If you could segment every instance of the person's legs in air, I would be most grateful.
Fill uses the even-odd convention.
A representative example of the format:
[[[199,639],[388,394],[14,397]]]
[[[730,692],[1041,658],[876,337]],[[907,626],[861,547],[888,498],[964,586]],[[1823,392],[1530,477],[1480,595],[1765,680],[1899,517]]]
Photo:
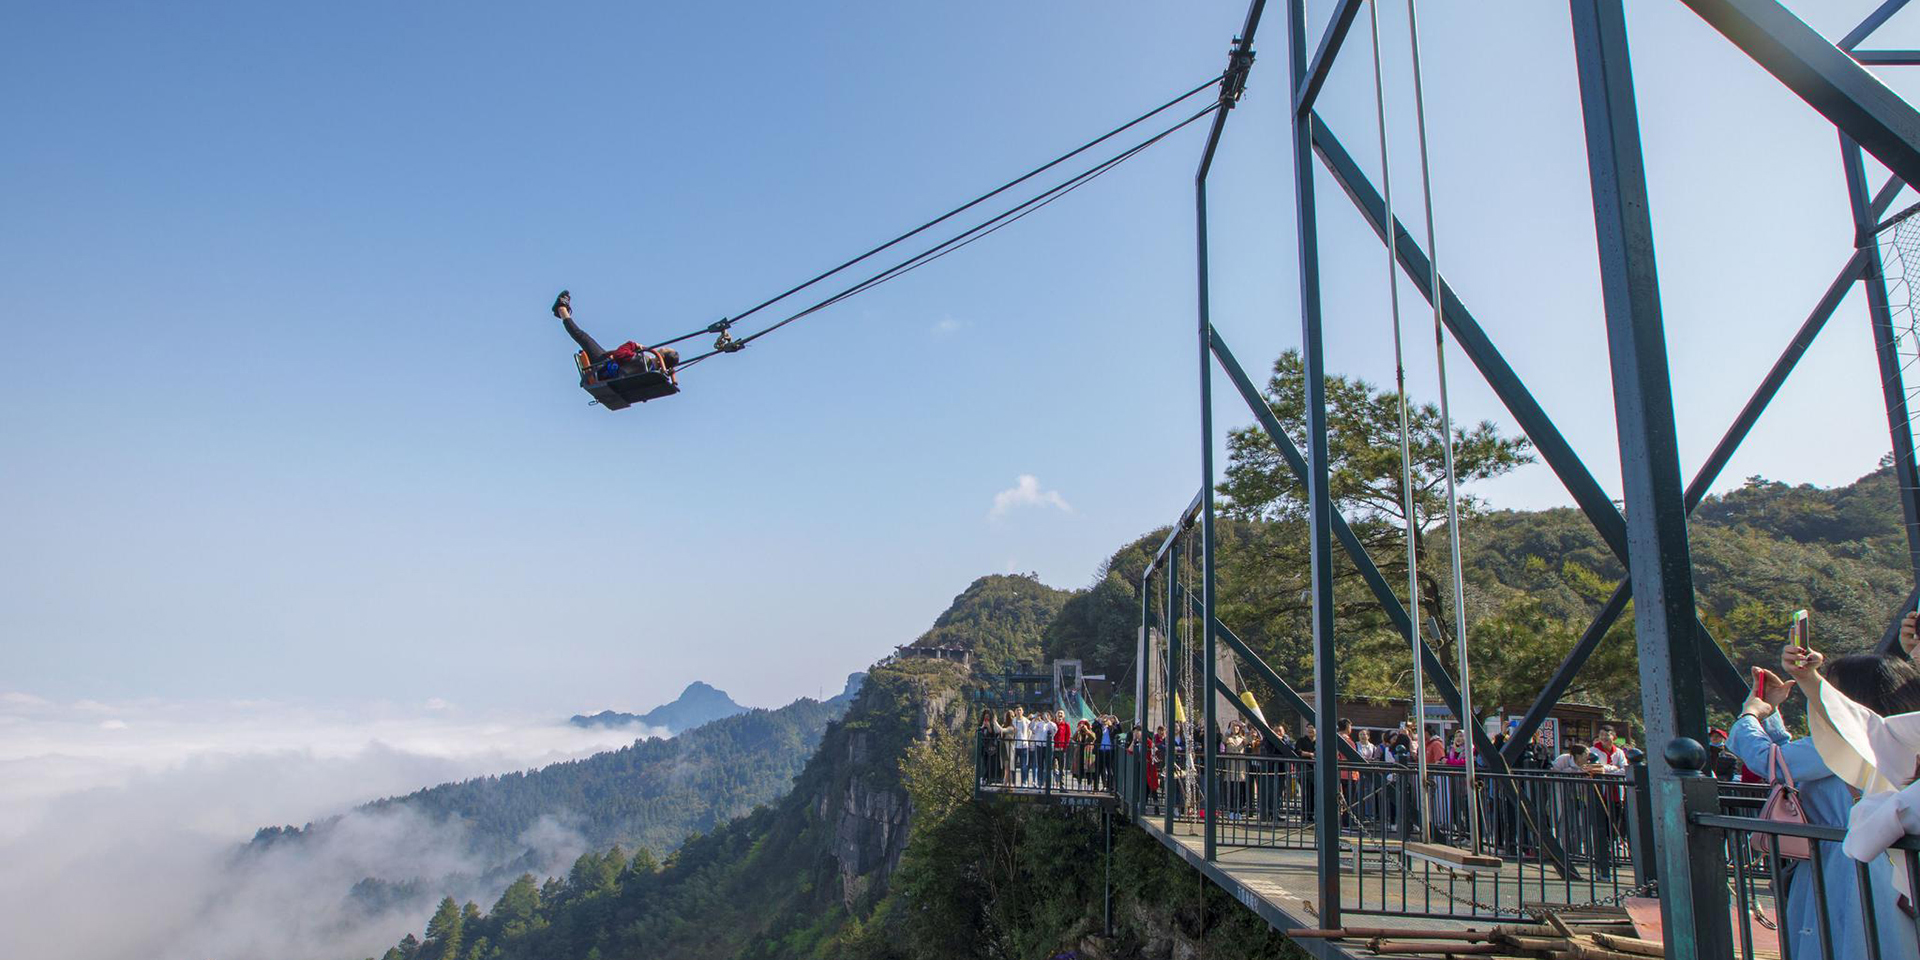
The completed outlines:
[[[565,330],[587,355],[589,363],[597,366],[606,359],[607,353],[593,338],[579,327],[572,318],[570,306],[570,293],[563,290],[556,300],[552,309],[554,316],[562,320]]]

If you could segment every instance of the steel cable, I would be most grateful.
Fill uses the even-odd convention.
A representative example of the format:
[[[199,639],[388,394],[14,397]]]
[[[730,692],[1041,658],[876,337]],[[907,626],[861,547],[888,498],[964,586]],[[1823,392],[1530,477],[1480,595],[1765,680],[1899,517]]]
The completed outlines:
[[[965,247],[1019,220],[1081,187],[1175,133],[1219,109],[1220,103],[1214,103],[1134,146],[965,231],[889,267],[837,293],[736,341],[735,350],[786,325],[823,310]],[[725,351],[715,349],[682,362],[677,369],[685,369]]]

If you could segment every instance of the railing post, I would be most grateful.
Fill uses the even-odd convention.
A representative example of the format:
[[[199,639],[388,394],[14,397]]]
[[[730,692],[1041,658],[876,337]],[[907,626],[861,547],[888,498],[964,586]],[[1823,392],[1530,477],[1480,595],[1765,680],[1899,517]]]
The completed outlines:
[[[1628,838],[1630,850],[1630,860],[1638,885],[1644,885],[1657,879],[1657,859],[1655,855],[1651,792],[1651,780],[1644,752],[1631,749],[1628,753],[1629,767],[1629,778],[1632,785],[1633,799],[1629,810],[1630,822]]]

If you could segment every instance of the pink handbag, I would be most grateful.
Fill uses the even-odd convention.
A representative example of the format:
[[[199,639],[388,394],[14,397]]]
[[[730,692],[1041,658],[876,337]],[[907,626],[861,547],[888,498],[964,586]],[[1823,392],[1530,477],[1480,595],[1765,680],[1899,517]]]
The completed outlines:
[[[1768,777],[1772,787],[1756,818],[1763,821],[1804,826],[1809,824],[1799,794],[1779,747],[1776,743],[1770,749],[1768,765]],[[1801,860],[1811,859],[1812,840],[1804,837],[1783,836],[1754,832],[1749,837],[1751,848],[1763,855],[1774,849],[1777,841],[1777,855],[1782,858]]]

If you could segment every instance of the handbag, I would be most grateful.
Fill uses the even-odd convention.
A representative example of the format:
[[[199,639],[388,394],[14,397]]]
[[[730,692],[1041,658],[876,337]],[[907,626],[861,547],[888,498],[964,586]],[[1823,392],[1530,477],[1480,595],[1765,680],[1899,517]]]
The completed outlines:
[[[1809,824],[1800,795],[1779,747],[1776,743],[1770,749],[1768,764],[1768,777],[1772,786],[1756,818],[1762,821],[1805,826]],[[1760,854],[1775,853],[1778,857],[1796,860],[1810,860],[1812,855],[1812,841],[1806,837],[1781,836],[1756,832],[1749,835],[1750,847]]]

